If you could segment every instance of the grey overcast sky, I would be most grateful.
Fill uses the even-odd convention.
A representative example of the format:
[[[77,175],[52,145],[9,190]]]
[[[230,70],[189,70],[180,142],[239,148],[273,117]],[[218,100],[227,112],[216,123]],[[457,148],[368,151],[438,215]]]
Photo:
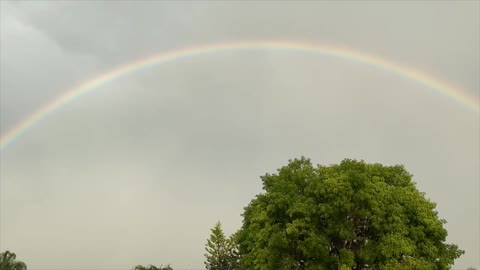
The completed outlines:
[[[440,217],[447,220],[448,241],[459,244],[467,253],[455,264],[455,270],[480,265],[479,154],[480,116],[448,97],[396,74],[347,60],[301,52],[256,50],[193,57],[153,67],[112,82],[76,100],[39,122],[0,154],[1,199],[0,250],[12,250],[32,269],[128,269],[138,264],[171,264],[177,269],[202,269],[205,240],[215,222],[220,219],[228,235],[240,227],[242,209],[261,189],[260,175],[274,171],[292,158],[307,155],[314,163],[331,164],[348,157],[387,164],[404,164],[413,175],[419,189],[436,202]],[[118,65],[165,50],[233,40],[284,40],[343,45],[413,67],[452,84],[479,99],[480,47],[480,1],[340,1],[225,2],[219,1],[1,1],[0,5],[1,25],[0,131],[2,135],[22,119],[68,89]]]

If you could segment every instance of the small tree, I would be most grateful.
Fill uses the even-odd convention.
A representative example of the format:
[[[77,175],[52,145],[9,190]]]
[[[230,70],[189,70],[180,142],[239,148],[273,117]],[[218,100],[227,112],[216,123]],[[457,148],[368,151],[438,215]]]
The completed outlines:
[[[153,265],[144,266],[140,265],[138,265],[132,270],[173,270],[173,268],[169,265],[164,266],[162,265],[159,267],[157,267]]]
[[[4,251],[6,252],[0,253],[0,270],[27,270],[27,267],[25,263],[20,261],[16,261],[16,257],[15,253],[12,253],[8,251]]]
[[[232,234],[228,240],[227,241],[227,257],[229,264],[230,270],[235,270],[240,269],[240,256],[238,240],[238,234]]]
[[[206,259],[205,263],[206,269],[211,270],[233,270],[238,269],[239,258],[238,255],[238,250],[235,237],[234,235],[227,239],[224,234],[219,221],[215,226],[211,230],[211,234],[209,239],[207,239],[206,250],[207,253],[205,255]]]

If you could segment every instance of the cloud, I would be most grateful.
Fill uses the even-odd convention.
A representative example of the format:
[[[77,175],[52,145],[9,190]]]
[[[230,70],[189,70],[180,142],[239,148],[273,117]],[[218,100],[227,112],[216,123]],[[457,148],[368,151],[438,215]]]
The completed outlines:
[[[459,268],[478,264],[478,232],[479,124],[478,117],[447,97],[392,73],[344,60],[298,52],[244,51],[192,57],[151,68],[114,81],[74,101],[38,123],[11,146],[0,154],[2,247],[12,248],[32,268],[127,268],[140,263],[173,264],[177,268],[202,267],[203,246],[211,226],[220,219],[228,233],[234,232],[240,225],[242,208],[262,189],[258,175],[274,171],[290,158],[307,155],[315,162],[329,165],[348,157],[389,164],[403,163],[413,173],[420,189],[438,203],[441,218],[447,219],[451,239],[469,252],[457,264]],[[474,3],[380,3],[280,2],[273,5],[267,2],[110,2],[2,2],[1,17],[1,90],[0,125],[2,133],[37,108],[71,87],[115,66],[164,50],[226,40],[265,39],[308,40],[314,42],[340,44],[379,55],[412,66],[462,87],[473,95],[478,95],[479,43],[478,5]]]

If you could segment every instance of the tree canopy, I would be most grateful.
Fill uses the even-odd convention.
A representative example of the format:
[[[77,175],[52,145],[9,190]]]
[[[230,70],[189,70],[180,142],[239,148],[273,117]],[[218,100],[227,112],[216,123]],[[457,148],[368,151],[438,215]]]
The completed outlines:
[[[242,269],[257,270],[326,269],[330,270],[345,269],[399,269],[439,270],[448,269],[463,252],[456,245],[445,243],[447,232],[443,226],[446,221],[439,218],[435,203],[426,198],[424,193],[417,190],[411,174],[406,171],[403,166],[386,166],[347,159],[336,165],[326,166],[313,166],[309,159],[303,157],[299,159],[291,160],[275,174],[266,174],[262,179],[264,192],[256,196],[244,210],[242,227],[238,234],[240,248]]]
[[[6,252],[0,253],[0,270],[27,270],[27,267],[25,263],[20,261],[18,261],[17,262],[15,253],[13,253],[9,251],[4,251]]]
[[[153,265],[144,266],[140,265],[137,265],[137,266],[132,269],[135,270],[173,270],[173,268],[168,265],[164,266],[162,265],[159,267],[157,267]]]

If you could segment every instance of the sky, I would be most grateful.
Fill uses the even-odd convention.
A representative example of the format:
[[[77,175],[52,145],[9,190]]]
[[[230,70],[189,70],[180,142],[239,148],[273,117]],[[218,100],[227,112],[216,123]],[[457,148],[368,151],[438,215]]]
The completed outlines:
[[[480,265],[480,143],[480,115],[448,96],[419,83],[383,69],[336,57],[297,51],[249,50],[194,56],[152,67],[111,82],[88,94],[74,100],[35,124],[0,153],[0,250],[11,250],[32,269],[129,269],[138,264],[170,264],[176,269],[203,269],[204,245],[214,224],[220,220],[227,235],[241,227],[243,209],[261,190],[260,176],[287,164],[288,160],[305,155],[317,164],[336,164],[346,157],[389,165],[402,164],[413,174],[417,187],[436,203],[440,218],[447,219],[448,241],[457,244],[467,252],[455,263],[455,270]],[[340,1],[223,2],[219,1],[1,1],[0,7],[0,133],[4,134],[33,112],[69,89],[121,64],[169,50],[215,43],[257,40],[282,40],[344,46],[412,67],[454,86],[478,101],[480,94],[480,1]]]

